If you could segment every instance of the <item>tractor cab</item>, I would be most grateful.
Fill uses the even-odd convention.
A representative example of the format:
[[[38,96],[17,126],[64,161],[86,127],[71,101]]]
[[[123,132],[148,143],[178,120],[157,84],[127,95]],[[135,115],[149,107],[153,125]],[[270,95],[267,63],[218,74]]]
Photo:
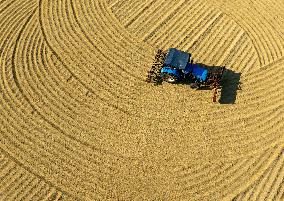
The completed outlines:
[[[206,70],[208,69],[203,68],[198,64],[193,64],[192,60],[190,60],[191,54],[186,52],[181,51],[174,48],[170,48],[166,54],[163,66],[161,70],[161,77],[162,77],[164,81],[166,81],[170,83],[175,83],[187,78],[193,79],[196,82],[203,82],[206,80],[208,71]]]

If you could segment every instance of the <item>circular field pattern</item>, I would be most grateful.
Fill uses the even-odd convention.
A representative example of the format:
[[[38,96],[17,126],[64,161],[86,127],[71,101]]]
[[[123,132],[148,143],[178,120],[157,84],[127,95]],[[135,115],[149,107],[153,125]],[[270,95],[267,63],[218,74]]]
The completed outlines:
[[[284,36],[284,6],[280,0],[241,1],[173,0],[105,0],[95,1],[79,0],[75,1],[69,0],[54,1],[50,0],[0,0],[0,66],[1,70],[0,95],[0,200],[284,200],[284,194],[284,145]],[[223,66],[240,76],[241,89],[237,91],[234,104],[212,104],[210,91],[194,91],[185,85],[172,85],[167,83],[157,86],[144,82],[158,49],[168,50],[171,46],[191,53],[195,62],[213,66]],[[230,91],[237,80],[228,75],[226,83],[227,91],[220,95],[226,100],[231,100],[233,95]]]

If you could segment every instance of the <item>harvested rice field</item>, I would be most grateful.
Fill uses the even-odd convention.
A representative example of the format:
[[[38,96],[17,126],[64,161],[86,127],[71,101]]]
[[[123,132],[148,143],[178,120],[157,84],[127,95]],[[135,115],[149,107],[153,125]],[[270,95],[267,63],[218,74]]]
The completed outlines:
[[[284,1],[278,0],[89,0],[0,0],[0,199],[4,201],[25,200],[71,200],[181,200],[238,201],[255,200],[284,201]],[[170,46],[191,53],[195,62],[213,66],[224,66],[228,69],[227,80],[219,94],[224,103],[212,103],[212,90],[193,90],[184,85],[166,83],[156,86],[145,81],[158,49],[167,50]],[[241,88],[235,88],[237,82]]]

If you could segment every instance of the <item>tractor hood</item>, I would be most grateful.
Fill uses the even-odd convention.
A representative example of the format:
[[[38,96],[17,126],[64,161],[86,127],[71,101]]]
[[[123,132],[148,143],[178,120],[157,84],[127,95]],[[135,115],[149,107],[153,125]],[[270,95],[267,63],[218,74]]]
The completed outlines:
[[[188,62],[191,55],[192,54],[190,54],[186,52],[181,51],[174,48],[170,48],[168,51],[168,52],[165,59],[164,64],[167,66],[175,67],[179,69],[185,69],[186,66]]]

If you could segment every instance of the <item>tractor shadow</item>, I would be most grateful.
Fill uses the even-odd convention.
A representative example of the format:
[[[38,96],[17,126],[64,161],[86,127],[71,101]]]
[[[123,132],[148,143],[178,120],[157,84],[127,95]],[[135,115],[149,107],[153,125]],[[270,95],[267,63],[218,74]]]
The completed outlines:
[[[240,81],[241,73],[236,72],[227,68],[226,69],[224,73],[221,82],[221,87],[222,85],[221,92],[218,93],[219,101],[217,101],[221,104],[234,104],[236,100],[238,90],[241,90],[241,85]],[[209,69],[216,68],[221,68],[221,66],[210,66],[200,63],[199,63],[201,66]],[[202,86],[198,89],[195,90],[210,90],[212,89],[208,86]],[[191,82],[188,80],[183,80],[185,81],[181,84],[187,85],[189,86]]]
[[[220,104],[234,104],[236,100],[238,90],[241,90],[241,83],[240,81],[241,73],[235,72],[227,68],[223,75],[223,78],[221,82],[222,87],[221,91],[221,95],[219,101]]]

